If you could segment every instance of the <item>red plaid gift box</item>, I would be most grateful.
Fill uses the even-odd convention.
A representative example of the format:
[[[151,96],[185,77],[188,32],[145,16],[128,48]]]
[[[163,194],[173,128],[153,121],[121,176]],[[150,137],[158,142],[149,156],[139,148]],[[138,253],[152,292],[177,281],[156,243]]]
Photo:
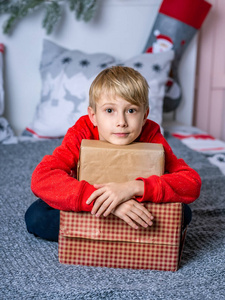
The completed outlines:
[[[181,233],[183,210],[183,205],[180,203],[156,204],[147,202],[146,206],[154,217],[153,226],[146,228],[141,227],[137,230],[132,228],[122,220],[113,215],[97,218],[86,212],[78,212],[80,213],[60,211],[59,258],[60,263],[93,266],[124,268],[166,270],[174,271],[178,269],[180,259],[185,235]],[[85,180],[92,184],[110,181],[121,182],[134,179],[141,176],[162,175],[164,171],[164,151],[162,145],[157,144],[135,143],[123,146],[112,145],[104,142],[98,141],[83,140],[81,146],[80,158],[78,172],[78,176],[79,180]]]
[[[122,220],[112,215],[105,218],[103,217],[97,218],[86,212],[78,213],[61,211],[60,214],[59,255],[59,259],[60,263],[82,265],[121,268],[148,269],[174,271],[178,270],[182,249],[181,237],[182,211],[183,207],[181,203],[156,204],[147,202],[146,206],[150,211],[154,217],[154,221],[153,226],[136,230],[132,228]]]

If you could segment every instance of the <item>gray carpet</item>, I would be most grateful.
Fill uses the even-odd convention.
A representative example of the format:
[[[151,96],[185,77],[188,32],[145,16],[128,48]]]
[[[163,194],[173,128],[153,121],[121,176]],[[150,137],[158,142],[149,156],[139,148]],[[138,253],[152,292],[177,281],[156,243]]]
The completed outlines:
[[[58,243],[48,242],[34,237],[26,231],[24,220],[24,214],[27,208],[35,199],[30,190],[30,179],[33,169],[45,154],[50,153],[61,141],[46,141],[34,143],[25,142],[14,145],[0,145],[0,238],[0,299],[131,299],[200,299],[204,300],[208,299],[219,300],[225,299],[224,282],[225,278],[224,257],[225,235],[224,231],[225,225],[225,178],[217,168],[209,163],[205,157],[189,149],[178,140],[168,136],[169,142],[178,156],[183,158],[198,171],[202,178],[203,184],[200,198],[191,205],[193,212],[193,220],[188,230],[180,269],[176,272],[166,272],[146,270],[133,270],[78,266],[70,266],[59,264],[57,255]]]

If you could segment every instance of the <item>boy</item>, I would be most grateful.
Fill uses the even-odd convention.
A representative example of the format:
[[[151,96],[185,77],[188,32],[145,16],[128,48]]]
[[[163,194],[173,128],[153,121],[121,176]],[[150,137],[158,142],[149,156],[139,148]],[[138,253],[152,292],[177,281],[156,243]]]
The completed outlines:
[[[46,155],[33,172],[31,186],[34,194],[42,199],[35,201],[27,211],[25,217],[28,231],[37,236],[50,240],[58,241],[59,223],[59,210],[82,211],[88,211],[97,217],[101,215],[107,216],[111,213],[122,219],[132,227],[138,230],[138,225],[145,227],[152,225],[153,217],[141,202],[148,201],[157,203],[164,202],[176,202],[191,203],[199,197],[201,185],[201,180],[198,174],[181,159],[177,159],[170,147],[160,132],[160,126],[147,118],[149,112],[148,95],[148,83],[139,72],[127,67],[116,66],[103,70],[95,79],[90,87],[88,115],[80,118],[73,127],[68,130],[61,145],[55,149],[52,155]],[[121,183],[109,183],[98,185],[91,185],[85,181],[80,182],[75,178],[80,146],[82,139],[95,139],[119,145],[125,145],[134,142],[162,143],[165,151],[165,174],[159,177],[155,175],[148,178],[138,178],[133,181]],[[188,209],[191,216],[191,212],[186,204],[186,218]]]

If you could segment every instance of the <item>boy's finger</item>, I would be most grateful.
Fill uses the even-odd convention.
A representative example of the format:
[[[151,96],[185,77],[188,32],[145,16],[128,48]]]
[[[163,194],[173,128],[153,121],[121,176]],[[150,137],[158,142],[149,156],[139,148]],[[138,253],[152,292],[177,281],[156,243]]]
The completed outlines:
[[[136,223],[135,225],[135,221],[134,223],[130,218],[131,217],[129,217],[125,215],[125,217],[124,215],[122,219],[130,226],[135,229],[138,229],[139,228]]]
[[[150,218],[148,214],[147,216],[145,211],[142,211],[138,213],[138,215],[142,221],[143,220],[147,225],[151,226],[153,223],[153,217],[154,216],[150,215]]]
[[[152,219],[153,221],[153,216],[146,210],[148,209],[143,210],[136,207],[131,210],[131,212],[132,216],[135,222],[139,223],[140,225],[144,227],[151,226],[153,224]]]
[[[94,204],[91,212],[92,214],[96,214],[98,210],[102,207],[102,210],[100,212],[102,213],[103,211],[103,207],[105,212],[105,210],[108,206],[107,203],[105,203],[109,198],[109,196],[105,193],[101,194],[98,198],[97,197],[95,202]]]
[[[106,217],[115,209],[117,205],[113,202],[111,202],[111,203],[105,211],[104,213],[104,217]]]
[[[90,204],[91,202],[95,200],[96,197],[95,192],[97,191],[94,191],[87,200],[86,203],[86,204]]]
[[[95,202],[97,203],[95,203],[91,212],[93,215],[94,213],[96,217],[97,217],[101,216],[110,205],[111,204],[111,200],[109,198],[103,201],[100,202],[102,203],[98,203],[98,201]]]
[[[87,200],[86,203],[87,204],[89,204],[101,195],[103,192],[103,191],[99,189],[95,191],[94,191]]]
[[[154,219],[154,218],[147,208],[146,208],[142,205],[140,206],[141,203],[136,203],[135,206],[136,208],[142,210],[146,215],[147,216],[152,220]]]
[[[148,223],[147,223],[137,214],[131,211],[129,211],[128,214],[130,218],[138,224],[145,228],[147,228],[149,226]]]
[[[105,186],[104,184],[94,184],[93,186],[97,189],[98,189]]]

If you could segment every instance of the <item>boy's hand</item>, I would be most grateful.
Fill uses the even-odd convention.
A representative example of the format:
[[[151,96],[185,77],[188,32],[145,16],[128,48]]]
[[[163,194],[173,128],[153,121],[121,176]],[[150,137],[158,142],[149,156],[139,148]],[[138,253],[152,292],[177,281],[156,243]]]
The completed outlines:
[[[119,183],[94,184],[94,187],[98,189],[93,192],[86,202],[89,204],[93,201],[95,201],[91,213],[96,215],[98,218],[102,213],[106,217],[120,204],[136,196],[140,195],[140,185],[142,188],[143,182],[141,181],[129,181],[131,182]]]
[[[138,224],[139,224],[143,227],[147,227],[152,225],[153,216],[151,214],[144,206],[135,200],[131,199],[123,203],[116,207],[114,211],[112,213],[118,217],[123,220],[134,229],[138,229],[137,223]]]

